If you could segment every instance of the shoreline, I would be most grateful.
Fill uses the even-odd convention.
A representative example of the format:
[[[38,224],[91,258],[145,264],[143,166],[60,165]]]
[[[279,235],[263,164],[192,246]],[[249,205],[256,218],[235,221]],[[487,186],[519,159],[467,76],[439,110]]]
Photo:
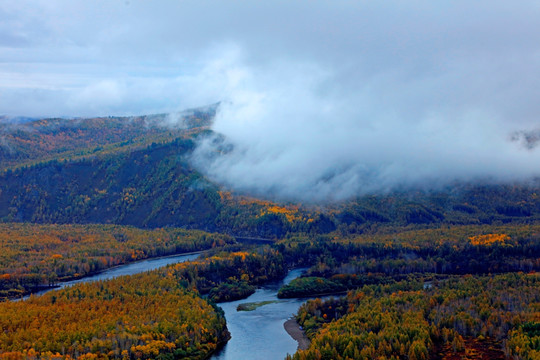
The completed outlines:
[[[112,270],[142,262],[153,260],[157,260],[176,257],[179,256],[183,256],[200,254],[210,249],[205,250],[199,250],[165,255],[154,257],[149,257],[121,263],[96,271],[91,272],[82,276],[64,278],[53,285],[44,285],[34,289],[31,291],[23,293],[21,297],[7,297],[6,301],[19,301],[28,299],[31,295],[41,295],[52,290],[59,289],[71,284],[69,283],[80,280],[82,283],[84,279],[93,277]]]
[[[310,346],[310,341],[307,337],[305,333],[300,327],[298,323],[294,317],[292,317],[284,323],[284,327],[286,331],[298,344],[297,350],[305,350]]]

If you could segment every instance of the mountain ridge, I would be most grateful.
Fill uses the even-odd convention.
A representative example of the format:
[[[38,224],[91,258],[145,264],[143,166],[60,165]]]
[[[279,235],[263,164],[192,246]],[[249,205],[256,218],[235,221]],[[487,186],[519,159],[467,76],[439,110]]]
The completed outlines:
[[[181,112],[185,128],[166,127],[164,114],[129,118],[94,118],[83,120],[37,120],[29,125],[32,131],[12,130],[12,139],[19,139],[22,155],[0,153],[0,219],[4,222],[73,223],[108,223],[151,228],[170,226],[223,232],[236,235],[280,238],[290,234],[324,234],[336,231],[346,235],[372,231],[372,227],[397,226],[428,227],[432,226],[477,224],[534,223],[540,221],[540,188],[538,181],[527,184],[488,184],[458,183],[435,191],[405,190],[362,196],[338,203],[308,204],[270,200],[235,192],[211,181],[192,164],[191,157],[200,139],[211,133],[210,126],[216,114],[218,103],[209,107]],[[43,141],[44,134],[50,134],[49,141]],[[43,151],[48,143],[52,151]]]

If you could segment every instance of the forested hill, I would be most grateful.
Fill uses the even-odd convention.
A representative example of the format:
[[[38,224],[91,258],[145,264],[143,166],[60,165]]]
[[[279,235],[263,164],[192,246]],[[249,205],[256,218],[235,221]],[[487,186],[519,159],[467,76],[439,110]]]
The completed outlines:
[[[73,119],[65,119],[55,118],[20,122],[0,117],[0,170],[15,166],[34,164],[40,161],[56,159],[72,159],[76,157],[91,154],[116,151],[123,148],[130,150],[156,142],[168,141],[191,132],[190,130],[209,127],[214,116],[218,105],[214,104],[207,107],[187,110],[176,114],[160,114],[130,117],[112,117]]]
[[[294,204],[281,204],[234,194],[209,181],[190,164],[190,155],[196,145],[197,138],[206,135],[217,105],[182,113],[175,119],[162,115],[121,118],[116,117],[72,120],[53,119],[28,122],[22,125],[2,124],[0,142],[0,220],[7,221],[49,223],[102,223],[125,224],[149,228],[171,226],[224,232],[236,235],[282,238],[288,234],[322,234],[336,231],[342,235],[363,233],[385,225],[397,226],[431,227],[443,224],[481,224],[534,223],[540,221],[540,186],[536,185],[477,185],[463,184],[435,192],[406,192],[358,198],[345,203],[311,207]]]

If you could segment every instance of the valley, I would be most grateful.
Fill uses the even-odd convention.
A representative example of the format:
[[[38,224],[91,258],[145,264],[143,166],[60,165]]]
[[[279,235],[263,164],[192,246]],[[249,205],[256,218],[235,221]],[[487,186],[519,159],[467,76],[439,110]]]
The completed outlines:
[[[3,139],[0,157],[0,294],[5,302],[0,303],[0,358],[7,359],[175,359],[233,358],[252,352],[252,358],[331,359],[475,359],[485,355],[519,359],[537,359],[539,354],[540,298],[540,187],[536,180],[526,184],[460,183],[427,191],[414,189],[360,196],[346,201],[320,204],[302,203],[240,193],[209,180],[191,161],[199,140],[208,135],[215,108],[187,112],[183,128],[169,128],[159,116],[128,118],[56,119],[38,120],[2,129]],[[199,257],[136,274],[74,285],[16,302],[10,300],[68,281],[87,277],[117,266],[142,260],[203,250]],[[263,315],[285,351],[266,353],[261,344],[274,348],[264,337],[257,343],[242,332],[253,332],[257,325],[238,325]],[[282,325],[293,314],[311,341],[309,348],[296,351],[297,344],[287,334]],[[237,305],[248,302],[248,311],[237,312]]]

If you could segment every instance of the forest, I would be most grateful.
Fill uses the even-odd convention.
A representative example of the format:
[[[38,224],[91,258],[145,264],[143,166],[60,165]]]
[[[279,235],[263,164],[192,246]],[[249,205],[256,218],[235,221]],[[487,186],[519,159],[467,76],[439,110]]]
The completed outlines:
[[[190,157],[198,141],[206,136],[217,105],[203,110],[197,108],[184,114],[181,127],[164,126],[164,115],[125,118],[47,119],[3,126],[0,147],[0,293],[0,359],[207,359],[230,338],[220,302],[246,298],[260,286],[283,278],[291,268],[306,268],[305,274],[280,289],[279,298],[307,298],[295,317],[311,341],[309,348],[290,355],[288,359],[483,359],[540,359],[540,184],[497,184],[461,183],[431,191],[395,191],[382,195],[367,195],[343,202],[320,205],[300,204],[239,194],[212,182],[191,165]],[[77,285],[18,302],[11,300],[66,280],[87,276],[114,266],[144,259],[202,250],[199,259],[136,275]],[[253,245],[241,242],[242,237],[263,240]]]
[[[95,355],[99,358],[153,358],[170,354],[174,357],[198,358],[212,351],[227,338],[225,324],[218,310],[209,300],[219,302],[246,297],[258,285],[283,277],[290,267],[309,266],[306,274],[279,291],[292,296],[308,296],[349,291],[345,297],[309,301],[298,310],[297,319],[312,341],[310,348],[292,355],[296,359],[367,359],[378,358],[429,359],[455,355],[488,354],[494,358],[534,359],[538,356],[540,312],[539,271],[539,227],[524,225],[506,234],[485,233],[488,229],[502,231],[505,227],[495,229],[484,226],[469,226],[443,230],[452,236],[445,238],[440,230],[397,232],[392,246],[387,246],[376,236],[364,236],[348,240],[299,238],[283,240],[273,245],[238,250],[243,245],[223,243],[195,261],[177,264],[145,274],[76,286],[22,302],[0,304],[5,329],[2,348],[8,349],[3,358],[25,358],[30,352],[38,357],[57,356],[64,358]],[[140,308],[141,303],[161,308],[168,301],[179,303],[195,299],[210,307],[200,310],[212,325],[203,325],[207,329],[214,329],[209,338],[188,327],[188,335],[177,329],[170,329],[164,319],[175,319],[169,312],[161,319],[159,313],[151,316],[157,328],[134,329],[136,321],[147,325],[148,307]],[[78,327],[76,319],[70,318],[72,309],[89,308],[89,318],[98,319],[88,336]],[[72,327],[44,341],[39,334],[61,322],[73,323]],[[493,261],[493,269],[470,266],[471,257],[482,256]],[[146,311],[135,319],[122,317],[131,327],[118,325],[120,320],[109,315],[125,312],[133,316],[142,308]],[[178,340],[191,335],[196,341],[181,347]],[[31,321],[34,311],[39,311],[44,322]],[[115,324],[113,335],[98,332],[107,328]],[[193,318],[182,318],[177,323],[190,324]],[[499,264],[514,264],[511,269]],[[425,240],[438,237],[439,242]],[[19,319],[22,312],[30,316]],[[152,337],[143,335],[150,330]],[[526,272],[518,266],[527,267]]]
[[[426,282],[425,278],[417,277],[387,285],[366,285],[349,293],[345,298],[309,301],[299,309],[297,318],[311,338],[312,344],[308,350],[296,353],[291,359],[390,359],[394,358],[427,359],[437,356],[444,359],[446,355],[458,353],[468,358],[479,352],[487,353],[491,359],[517,358],[524,359],[537,359],[540,354],[538,347],[540,340],[538,332],[539,316],[538,312],[540,277],[536,274],[513,273],[493,276],[478,276],[450,277],[446,279]],[[495,346],[498,341],[503,346]]]
[[[208,253],[199,260],[174,265],[154,271],[102,281],[79,284],[24,301],[0,303],[0,323],[4,331],[0,336],[0,358],[9,359],[41,358],[126,359],[164,359],[175,358],[204,359],[229,338],[222,311],[212,302],[200,296],[207,294],[216,301],[230,300],[230,288],[222,285],[248,286],[265,282],[283,276],[286,270],[283,258],[277,251],[268,249],[262,252],[224,252]]]
[[[292,359],[444,359],[448,358],[473,359],[483,356],[495,359],[537,359],[540,354],[540,333],[536,330],[540,325],[540,258],[540,227],[527,225],[475,226],[470,225],[426,230],[402,230],[392,234],[386,229],[379,234],[359,236],[351,239],[298,239],[280,242],[278,246],[290,261],[310,266],[305,275],[279,290],[283,297],[336,294],[348,289],[348,296],[329,299],[309,301],[299,310],[296,318],[313,342],[308,350],[296,352]]]
[[[5,302],[0,305],[0,315],[3,331],[0,337],[0,358],[7,359],[47,358],[111,359],[168,359],[173,358],[202,359],[229,338],[221,309],[212,305],[193,292],[185,290],[174,277],[169,277],[157,272],[117,278],[107,281],[87,283],[18,302]]]
[[[236,242],[231,236],[206,233],[202,231],[173,228],[146,230],[126,226],[106,225],[48,225],[5,223],[0,225],[0,245],[2,249],[0,256],[0,298],[23,296],[33,290],[54,285],[58,282],[86,276],[114,266],[148,258],[163,256],[180,253],[198,251]]]
[[[241,236],[252,236],[276,239],[299,233],[314,236],[336,232],[343,236],[368,233],[379,227],[398,227],[437,228],[443,226],[468,225],[534,224],[540,221],[539,180],[521,184],[458,183],[432,191],[396,191],[383,195],[367,195],[339,203],[330,203],[323,206],[278,202],[271,199],[260,199],[232,192],[212,182],[192,166],[190,159],[197,142],[210,134],[209,126],[216,108],[203,110],[192,110],[185,118],[185,127],[172,128],[163,124],[162,115],[133,118],[101,118],[76,120],[48,119],[12,126],[3,125],[0,149],[0,221],[67,224],[107,224],[130,225],[141,228],[172,227],[190,228]],[[92,139],[99,139],[99,145]]]

